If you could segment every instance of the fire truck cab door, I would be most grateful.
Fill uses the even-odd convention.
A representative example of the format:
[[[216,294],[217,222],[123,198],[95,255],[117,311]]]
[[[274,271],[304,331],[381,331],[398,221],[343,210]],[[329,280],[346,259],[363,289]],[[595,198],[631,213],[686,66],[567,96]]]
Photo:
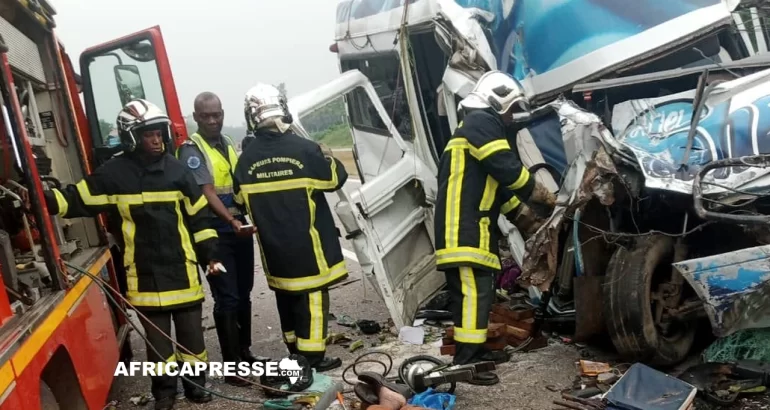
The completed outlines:
[[[88,119],[94,156],[97,166],[113,156],[121,150],[115,122],[119,111],[128,101],[138,98],[148,100],[166,112],[171,120],[172,144],[166,148],[172,152],[187,136],[186,130],[160,28],[156,26],[133,34],[88,48],[80,57],[80,70],[83,83],[83,91],[86,115]]]
[[[433,235],[433,206],[437,189],[435,174],[415,153],[412,145],[401,137],[386,112],[373,85],[365,75],[356,69],[347,71],[336,79],[314,90],[290,100],[289,105],[294,121],[293,126],[295,133],[310,138],[302,124],[302,117],[340,98],[355,92],[364,93],[372,111],[376,111],[392,139],[390,143],[400,151],[396,161],[360,182],[349,178],[344,188],[337,192],[340,198],[334,209],[354,250],[363,274],[382,297],[396,326],[411,325],[419,307],[439,291],[445,282],[444,276],[435,270],[435,256]],[[354,145],[366,144],[366,134],[352,133]],[[378,169],[370,164],[360,164],[361,158],[357,158],[359,168]]]

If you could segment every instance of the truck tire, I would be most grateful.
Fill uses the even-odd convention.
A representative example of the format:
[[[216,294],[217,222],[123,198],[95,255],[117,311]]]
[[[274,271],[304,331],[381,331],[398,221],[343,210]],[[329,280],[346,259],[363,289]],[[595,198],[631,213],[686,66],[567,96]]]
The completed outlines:
[[[674,239],[664,235],[654,235],[637,239],[633,247],[629,249],[619,247],[613,255],[607,269],[607,276],[603,286],[604,298],[604,315],[610,337],[615,347],[621,355],[629,359],[641,361],[660,366],[668,366],[676,364],[685,359],[693,344],[696,328],[693,323],[677,324],[675,329],[665,334],[656,326],[653,315],[651,294],[654,290],[654,280],[672,269],[671,265],[674,261]]]
[[[60,410],[59,404],[53,392],[49,386],[42,380],[40,382],[40,410]]]

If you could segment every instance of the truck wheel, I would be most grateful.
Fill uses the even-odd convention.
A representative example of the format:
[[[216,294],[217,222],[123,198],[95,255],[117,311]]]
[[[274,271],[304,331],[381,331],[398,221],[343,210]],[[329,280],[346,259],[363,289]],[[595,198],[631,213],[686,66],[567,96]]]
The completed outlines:
[[[49,386],[42,380],[40,382],[40,410],[60,410],[60,407],[53,392]]]
[[[615,347],[622,356],[660,366],[674,365],[684,360],[693,344],[696,328],[694,323],[678,322],[662,326],[655,321],[654,309],[659,302],[653,298],[653,293],[658,291],[661,284],[671,279],[672,265],[674,258],[674,239],[663,235],[652,236],[639,238],[631,249],[619,247],[610,260],[604,285],[604,313],[607,323],[608,332]]]

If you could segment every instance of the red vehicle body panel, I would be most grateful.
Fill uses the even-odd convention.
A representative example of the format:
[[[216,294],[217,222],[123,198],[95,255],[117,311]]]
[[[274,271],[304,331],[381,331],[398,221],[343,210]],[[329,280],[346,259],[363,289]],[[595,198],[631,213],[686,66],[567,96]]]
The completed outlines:
[[[0,391],[4,391],[15,381],[15,385],[9,396],[0,406],[0,410],[31,409],[38,409],[40,405],[40,388],[41,374],[51,358],[60,349],[64,349],[71,359],[84,398],[90,409],[102,409],[108,396],[116,365],[119,359],[118,342],[109,306],[100,288],[87,276],[79,280],[56,307],[22,344],[10,360],[0,368]],[[111,260],[111,255],[107,250],[92,266],[89,273],[100,276],[106,276]]]
[[[5,362],[0,362],[0,410],[39,409],[41,405],[41,384],[46,367],[64,355],[71,364],[80,391],[57,392],[68,397],[82,397],[87,408],[97,410],[104,409],[113,380],[113,375],[120,357],[118,334],[110,305],[102,290],[86,275],[71,283],[66,283],[63,297],[44,317],[21,342],[14,345],[16,349]],[[81,101],[72,62],[53,35],[53,44],[57,44],[55,58],[65,78],[65,108],[73,121],[76,134],[69,141],[76,140],[86,174],[92,172],[95,163],[90,126]],[[150,37],[156,51],[157,63],[168,114],[172,122],[177,146],[188,137],[169,63],[159,27],[155,27],[88,49],[85,53],[111,48],[117,43],[139,36]],[[37,199],[39,213],[48,216],[48,211],[43,198],[43,189],[25,127],[19,127],[19,135],[15,136],[21,155],[29,166],[26,171],[34,184],[29,187],[31,196]],[[51,219],[45,217],[37,223],[41,230],[41,244],[48,249],[47,257],[54,261],[58,269],[57,276],[67,271],[62,262]],[[89,266],[81,267],[94,275],[109,280],[114,289],[118,289],[116,274],[110,251],[105,248]],[[7,55],[0,52],[0,68],[3,82],[13,90],[13,78]],[[17,124],[24,124],[17,94],[10,92],[9,113]],[[0,324],[13,316],[7,294],[0,290]],[[7,352],[18,335],[4,335],[6,339],[0,340],[0,353]],[[100,216],[100,230],[105,233],[105,218]],[[122,315],[117,318],[119,324],[125,324],[127,320]],[[67,404],[59,402],[62,409],[68,409]]]

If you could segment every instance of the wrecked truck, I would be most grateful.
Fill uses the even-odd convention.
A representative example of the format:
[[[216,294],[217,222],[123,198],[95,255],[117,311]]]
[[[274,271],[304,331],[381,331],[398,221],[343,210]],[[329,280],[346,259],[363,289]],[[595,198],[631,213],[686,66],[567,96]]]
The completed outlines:
[[[433,222],[438,160],[458,122],[457,105],[484,72],[495,69],[507,71],[521,82],[535,108],[526,127],[513,137],[524,163],[544,184],[559,193],[560,204],[537,234],[526,241],[504,217],[498,221],[499,234],[524,272],[520,281],[529,287],[530,300],[545,317],[573,319],[583,337],[607,332],[622,355],[665,364],[680,361],[692,346],[697,318],[709,316],[718,335],[759,323],[730,312],[746,304],[761,312],[747,284],[764,282],[761,274],[718,288],[732,277],[717,272],[739,258],[759,266],[761,250],[764,226],[760,223],[746,227],[745,219],[711,220],[710,213],[747,218],[746,212],[762,213],[762,202],[750,188],[762,187],[761,159],[744,157],[764,153],[762,107],[753,103],[763,98],[762,71],[770,66],[757,52],[759,36],[747,36],[745,21],[760,12],[736,0],[621,1],[573,0],[556,2],[488,0],[345,0],[338,4],[336,38],[330,49],[339,57],[341,77],[290,101],[295,131],[308,137],[301,118],[340,98],[344,98],[360,185],[345,186],[335,209],[364,274],[384,300],[397,327],[411,325],[417,310],[444,288],[444,276],[436,271]],[[744,158],[740,168],[722,168],[708,175],[700,174],[708,165],[728,158]]]

